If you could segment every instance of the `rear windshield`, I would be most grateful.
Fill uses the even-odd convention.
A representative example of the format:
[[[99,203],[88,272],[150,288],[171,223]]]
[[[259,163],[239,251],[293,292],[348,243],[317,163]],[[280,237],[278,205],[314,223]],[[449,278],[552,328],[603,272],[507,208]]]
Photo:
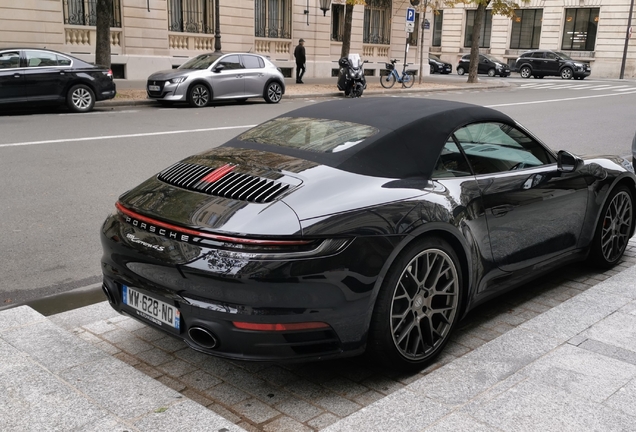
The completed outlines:
[[[240,135],[238,139],[242,141],[281,146],[321,153],[334,153],[349,149],[359,144],[367,138],[377,133],[378,129],[370,126],[336,120],[321,119],[298,117],[294,118],[288,117],[281,117],[266,122]]]
[[[214,63],[221,55],[215,54],[203,54],[189,60],[177,69],[188,69],[201,70],[206,69]]]

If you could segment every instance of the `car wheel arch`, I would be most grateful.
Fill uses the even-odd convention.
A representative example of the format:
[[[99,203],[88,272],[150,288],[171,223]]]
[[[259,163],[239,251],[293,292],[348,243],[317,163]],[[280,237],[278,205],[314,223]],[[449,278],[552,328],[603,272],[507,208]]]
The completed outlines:
[[[371,303],[375,304],[382,284],[386,276],[394,263],[407,247],[427,236],[436,236],[448,242],[456,253],[460,263],[462,278],[464,285],[462,288],[465,293],[462,303],[459,307],[460,316],[463,316],[466,311],[471,285],[472,263],[469,258],[471,255],[471,247],[456,227],[442,222],[429,222],[418,227],[411,232],[396,246],[387,259],[382,268],[373,288]],[[369,314],[367,328],[372,314]]]
[[[90,88],[91,90],[95,95],[97,98],[97,94],[96,89],[92,82],[92,81],[84,79],[77,79],[70,81],[66,86],[63,93],[66,100],[66,97],[71,88],[72,88],[77,85],[84,85]]]
[[[278,83],[281,87],[283,96],[285,93],[285,86],[283,82],[279,79],[275,77],[271,77],[273,78],[268,79],[263,88],[263,92],[262,97],[265,97],[267,90],[268,86],[273,82],[274,82]]]
[[[197,79],[189,83],[187,90],[186,89],[186,94],[190,94],[189,93],[191,89],[194,85],[201,84],[205,86],[208,90],[210,93],[210,101],[214,100],[213,99],[214,92],[212,87],[211,86],[206,80],[202,79]]]
[[[616,178],[612,183],[608,189],[608,191],[603,198],[603,202],[599,203],[600,209],[604,208],[608,200],[611,196],[613,191],[621,186],[625,186],[631,193],[633,198],[636,200],[636,181],[626,175],[624,175]],[[631,238],[636,230],[636,222],[632,226],[630,236]],[[600,211],[595,218],[595,225],[601,216]]]

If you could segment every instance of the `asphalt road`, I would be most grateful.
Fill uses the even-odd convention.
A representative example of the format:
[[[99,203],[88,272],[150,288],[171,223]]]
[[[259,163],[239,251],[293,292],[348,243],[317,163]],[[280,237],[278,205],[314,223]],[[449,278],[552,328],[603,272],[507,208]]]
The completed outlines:
[[[106,215],[114,210],[114,203],[120,194],[183,157],[219,145],[251,126],[287,111],[319,101],[315,99],[293,99],[272,106],[259,101],[242,105],[228,103],[202,109],[164,109],[153,106],[98,108],[91,114],[70,114],[55,110],[31,112],[0,111],[0,264],[0,306],[11,304],[94,284],[100,281],[100,258],[99,229]],[[602,80],[564,81],[557,79],[529,80],[506,78],[513,86],[504,89],[417,93],[410,96],[464,101],[493,107],[509,114],[527,127],[552,148],[584,153],[628,155],[635,130],[636,83]],[[466,80],[455,75],[440,80]]]

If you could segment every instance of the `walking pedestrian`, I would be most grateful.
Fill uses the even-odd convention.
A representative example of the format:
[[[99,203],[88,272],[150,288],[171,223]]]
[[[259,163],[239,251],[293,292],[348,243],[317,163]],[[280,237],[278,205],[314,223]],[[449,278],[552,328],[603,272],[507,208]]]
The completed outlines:
[[[304,39],[299,39],[299,43],[296,47],[294,51],[294,55],[296,63],[296,83],[303,84],[302,77],[305,72],[306,54],[304,44]]]

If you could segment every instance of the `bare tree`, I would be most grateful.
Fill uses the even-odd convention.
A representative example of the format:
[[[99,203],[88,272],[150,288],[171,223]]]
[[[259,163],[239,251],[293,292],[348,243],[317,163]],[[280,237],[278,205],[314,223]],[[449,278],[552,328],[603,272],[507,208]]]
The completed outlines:
[[[111,65],[111,41],[110,28],[113,12],[113,0],[97,0],[96,5],[96,41],[95,64],[109,68]]]
[[[345,19],[343,37],[341,52],[341,57],[347,57],[349,54],[351,42],[352,22],[353,13],[354,5],[366,5],[365,0],[346,0],[345,11]]]

